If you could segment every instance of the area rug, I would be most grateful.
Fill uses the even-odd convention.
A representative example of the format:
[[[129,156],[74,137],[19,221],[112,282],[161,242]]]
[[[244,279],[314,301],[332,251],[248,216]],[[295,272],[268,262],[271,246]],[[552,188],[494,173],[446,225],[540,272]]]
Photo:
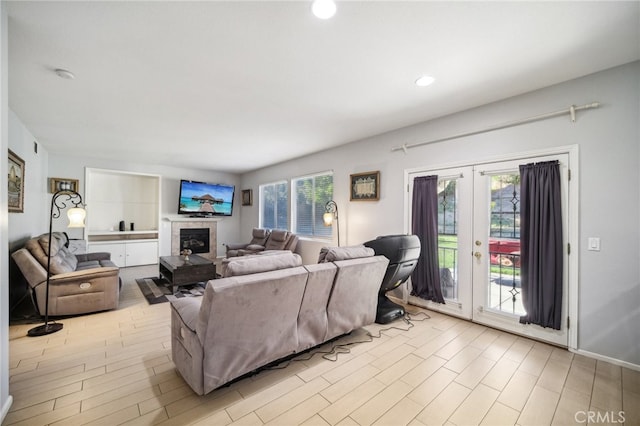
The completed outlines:
[[[136,282],[149,304],[158,304],[185,297],[197,297],[203,295],[206,283],[198,283],[187,285],[179,286],[176,294],[173,294],[172,287],[165,279],[156,277],[151,277],[145,278],[136,279]]]

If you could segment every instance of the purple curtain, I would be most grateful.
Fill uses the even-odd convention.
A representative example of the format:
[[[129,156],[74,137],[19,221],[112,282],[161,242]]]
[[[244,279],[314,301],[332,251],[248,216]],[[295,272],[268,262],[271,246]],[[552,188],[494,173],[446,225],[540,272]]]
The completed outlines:
[[[560,330],[561,326],[563,275],[563,258],[560,167],[558,161],[533,163],[520,166],[521,186],[521,237],[521,279],[523,303],[526,313],[519,321],[524,324],[529,323]]]
[[[414,183],[412,203],[412,233],[419,238],[421,245],[421,251],[418,263],[412,274],[412,295],[439,303],[445,303],[441,290],[438,254],[438,223],[437,219],[438,207],[438,196],[437,191],[438,177],[434,175],[414,178]]]

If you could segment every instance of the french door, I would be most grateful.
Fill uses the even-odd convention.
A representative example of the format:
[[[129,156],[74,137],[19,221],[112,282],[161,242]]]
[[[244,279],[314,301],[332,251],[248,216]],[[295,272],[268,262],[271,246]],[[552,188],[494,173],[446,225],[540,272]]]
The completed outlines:
[[[445,299],[445,304],[438,304],[408,295],[409,302],[435,310],[471,320],[475,322],[564,346],[568,345],[567,325],[564,320],[560,331],[529,324],[525,325],[519,323],[519,317],[525,314],[520,283],[520,186],[519,165],[534,162],[558,160],[561,168],[562,178],[563,243],[568,243],[569,221],[568,182],[569,154],[555,154],[550,156],[541,156],[471,165],[424,170],[408,173],[408,199],[409,225],[411,221],[411,196],[413,189],[413,179],[419,176],[438,175],[438,250],[442,292]],[[569,281],[569,258],[565,252],[563,279],[563,319],[568,317]]]

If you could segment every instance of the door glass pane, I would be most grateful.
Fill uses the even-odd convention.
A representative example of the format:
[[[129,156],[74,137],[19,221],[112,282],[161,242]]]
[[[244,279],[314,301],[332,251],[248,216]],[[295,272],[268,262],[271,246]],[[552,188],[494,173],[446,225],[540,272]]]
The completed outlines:
[[[458,196],[457,189],[457,179],[440,179],[438,182],[438,256],[439,260],[442,294],[445,299],[458,300],[458,233],[458,217],[457,200]]]
[[[491,177],[491,203],[489,238],[489,276],[488,307],[495,311],[517,315],[525,314],[522,303],[520,279],[520,178],[519,173],[515,173],[495,175]]]

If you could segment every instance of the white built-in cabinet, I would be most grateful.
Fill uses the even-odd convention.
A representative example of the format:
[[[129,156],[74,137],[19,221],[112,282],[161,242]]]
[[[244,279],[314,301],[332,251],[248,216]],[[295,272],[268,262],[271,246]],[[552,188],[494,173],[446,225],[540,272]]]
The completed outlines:
[[[89,244],[90,252],[107,252],[111,253],[111,260],[119,267],[153,264],[158,262],[158,240],[152,241],[134,240],[132,241],[110,242],[94,242]]]
[[[155,175],[91,168],[86,168],[86,184],[85,201],[87,213],[86,228],[87,252],[109,252],[113,261],[120,267],[154,264],[158,262],[158,253],[160,205],[160,176]],[[125,223],[124,230],[120,230],[120,221]]]

